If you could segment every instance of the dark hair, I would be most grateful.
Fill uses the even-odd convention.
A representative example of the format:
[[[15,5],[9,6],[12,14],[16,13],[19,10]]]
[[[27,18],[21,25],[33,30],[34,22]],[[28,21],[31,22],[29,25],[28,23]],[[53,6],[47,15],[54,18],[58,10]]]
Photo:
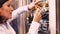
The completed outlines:
[[[1,15],[0,17],[0,24],[5,23],[7,19],[4,19]]]
[[[4,22],[3,21],[3,19],[0,15],[0,23]]]
[[[0,9],[4,3],[8,1],[9,0],[0,0]],[[0,18],[0,23],[2,23],[4,19],[4,17],[3,19],[1,15]]]
[[[3,4],[7,1],[9,0],[0,0],[0,8],[1,8]]]

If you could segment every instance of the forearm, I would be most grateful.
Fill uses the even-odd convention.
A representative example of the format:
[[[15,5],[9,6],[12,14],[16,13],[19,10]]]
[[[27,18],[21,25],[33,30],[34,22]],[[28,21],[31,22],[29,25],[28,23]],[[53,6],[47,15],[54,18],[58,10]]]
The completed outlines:
[[[19,15],[26,11],[28,11],[28,6],[26,5],[27,6],[23,6],[18,8],[12,12],[12,18],[14,18]]]

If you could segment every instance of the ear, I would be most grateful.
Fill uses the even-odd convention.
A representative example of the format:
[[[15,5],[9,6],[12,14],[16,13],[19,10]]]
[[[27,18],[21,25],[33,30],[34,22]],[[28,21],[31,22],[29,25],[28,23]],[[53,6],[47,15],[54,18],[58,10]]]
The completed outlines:
[[[1,13],[1,9],[0,7],[0,11]]]
[[[0,17],[1,15],[1,7],[0,9]]]
[[[2,10],[2,6],[0,9],[0,13]]]
[[[0,12],[0,17],[1,15],[1,10]]]

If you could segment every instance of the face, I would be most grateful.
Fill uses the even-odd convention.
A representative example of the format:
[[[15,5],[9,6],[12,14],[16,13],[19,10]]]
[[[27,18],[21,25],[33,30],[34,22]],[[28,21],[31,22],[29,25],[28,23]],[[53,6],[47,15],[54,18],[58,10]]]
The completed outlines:
[[[12,17],[12,13],[13,9],[11,5],[10,6],[11,0],[8,0],[8,1],[4,3],[0,9],[0,16],[2,16],[6,19],[8,19]]]

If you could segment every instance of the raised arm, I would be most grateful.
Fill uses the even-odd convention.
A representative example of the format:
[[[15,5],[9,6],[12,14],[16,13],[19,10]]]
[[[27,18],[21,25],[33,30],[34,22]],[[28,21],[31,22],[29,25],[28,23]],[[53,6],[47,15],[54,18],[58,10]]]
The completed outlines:
[[[10,22],[14,19],[15,19],[21,14],[26,11],[31,10],[35,10],[35,8],[36,10],[35,5],[37,2],[34,3],[33,1],[31,4],[24,6],[18,8],[12,12],[12,18],[7,21]]]
[[[31,9],[35,10],[33,9],[34,7],[34,3],[30,3],[32,4],[24,6],[18,8],[12,12],[12,18],[7,21],[10,22],[14,19],[15,19],[21,14],[24,12],[28,11],[29,10],[33,10]]]
[[[38,34],[38,29],[40,25],[40,22],[39,22],[41,19],[41,12],[38,8],[35,14],[32,22],[31,25],[27,34]]]

